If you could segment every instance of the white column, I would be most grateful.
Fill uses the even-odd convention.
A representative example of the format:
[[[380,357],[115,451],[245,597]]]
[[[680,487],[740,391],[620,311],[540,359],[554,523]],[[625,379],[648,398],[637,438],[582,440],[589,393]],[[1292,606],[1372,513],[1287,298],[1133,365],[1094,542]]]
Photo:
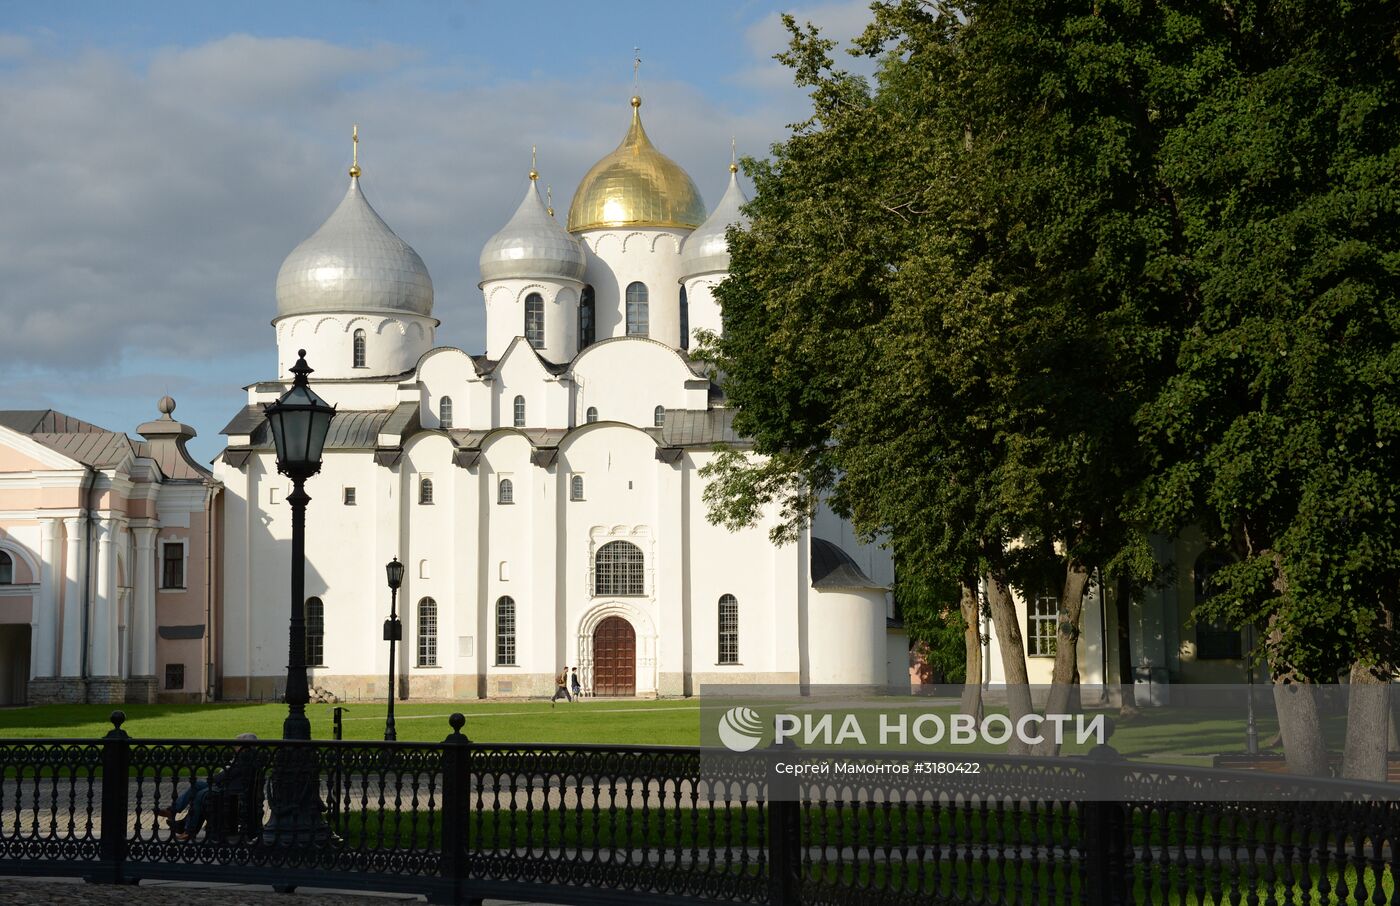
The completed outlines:
[[[61,668],[64,677],[77,677],[81,675],[82,666],[83,618],[82,609],[85,584],[87,580],[85,562],[86,518],[64,518],[66,540],[64,593],[62,622],[63,628]]]
[[[116,526],[111,519],[103,519],[97,524],[96,591],[93,603],[91,623],[90,675],[94,677],[107,677],[116,675],[117,665],[115,658],[117,608],[117,591],[114,580],[115,566],[114,535]]]
[[[59,602],[57,584],[59,518],[42,518],[40,522],[40,535],[39,554],[40,560],[39,593],[33,616],[33,647],[31,659],[31,677],[53,677],[56,672],[56,654]]]
[[[130,673],[134,676],[153,676],[155,671],[154,651],[155,647],[155,541],[157,528],[143,526],[133,528],[135,545],[133,621],[128,631],[131,642],[132,660]]]
[[[675,465],[656,460],[656,517],[657,537],[655,563],[649,564],[655,587],[657,617],[655,651],[655,680],[658,692],[672,695],[698,693],[698,688],[691,688],[691,674],[696,668],[691,655],[695,628],[689,623],[689,564],[687,560],[688,527],[685,521],[684,474],[686,463],[684,456]],[[700,665],[701,672],[713,669],[708,665]]]

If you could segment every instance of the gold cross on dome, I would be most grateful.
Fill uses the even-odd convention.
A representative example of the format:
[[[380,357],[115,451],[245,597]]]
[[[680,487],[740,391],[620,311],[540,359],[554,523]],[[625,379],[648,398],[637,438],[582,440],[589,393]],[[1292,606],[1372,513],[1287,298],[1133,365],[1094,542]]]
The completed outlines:
[[[358,178],[361,174],[361,170],[358,165],[358,124],[352,125],[352,166],[350,169],[349,176]]]

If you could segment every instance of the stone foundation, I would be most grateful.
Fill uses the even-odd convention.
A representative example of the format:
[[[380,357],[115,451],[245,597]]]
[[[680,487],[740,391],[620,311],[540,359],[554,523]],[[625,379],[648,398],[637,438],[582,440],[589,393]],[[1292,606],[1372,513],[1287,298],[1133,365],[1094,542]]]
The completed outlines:
[[[87,693],[87,702],[95,704],[121,704],[127,701],[126,695],[128,680],[118,677],[95,677],[88,680]]]
[[[30,705],[67,704],[84,703],[86,699],[86,684],[83,679],[76,677],[46,677],[31,679],[28,684],[28,693],[27,700]]]
[[[151,704],[157,701],[157,681],[155,676],[137,676],[126,679],[125,702],[130,703]]]

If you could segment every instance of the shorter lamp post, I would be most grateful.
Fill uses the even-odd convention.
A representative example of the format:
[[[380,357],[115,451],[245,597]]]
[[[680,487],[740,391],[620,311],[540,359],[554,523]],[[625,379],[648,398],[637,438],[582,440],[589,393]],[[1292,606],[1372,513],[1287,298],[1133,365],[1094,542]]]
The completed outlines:
[[[396,731],[394,711],[396,677],[395,670],[395,644],[402,639],[402,624],[396,613],[397,592],[401,585],[405,566],[395,557],[386,567],[387,582],[391,593],[391,614],[384,624],[384,639],[389,642],[388,699],[387,715],[384,739],[391,742],[396,740]]]
[[[1249,640],[1249,647],[1246,653],[1247,687],[1247,696],[1246,753],[1252,756],[1260,753],[1255,710],[1255,674],[1254,651],[1256,643],[1254,624],[1252,622],[1248,624]]]
[[[299,358],[291,370],[294,384],[275,402],[265,406],[264,413],[274,437],[278,472],[290,478],[294,487],[287,499],[292,508],[291,597],[288,667],[285,698],[289,709],[282,731],[284,740],[311,740],[310,724],[305,712],[309,697],[306,669],[305,596],[305,513],[310,499],[304,488],[305,481],[320,471],[325,440],[336,410],[309,388],[308,376],[312,371],[305,359],[305,350],[299,350]],[[280,749],[269,784],[270,821],[264,832],[265,840],[281,843],[309,842],[327,839],[330,833],[321,815],[318,773],[314,751],[299,746]]]

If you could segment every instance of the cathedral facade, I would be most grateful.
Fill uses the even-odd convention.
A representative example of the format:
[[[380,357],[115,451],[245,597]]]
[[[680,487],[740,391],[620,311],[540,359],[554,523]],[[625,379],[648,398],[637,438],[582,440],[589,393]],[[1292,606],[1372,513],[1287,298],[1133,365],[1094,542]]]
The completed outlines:
[[[317,393],[337,407],[320,474],[308,482],[307,583],[308,657],[313,685],[343,698],[384,696],[388,687],[388,650],[381,627],[391,608],[383,565],[397,556],[407,567],[398,598],[404,639],[396,676],[399,694],[415,699],[549,695],[560,670],[577,667],[586,694],[601,696],[689,695],[708,683],[907,683],[907,641],[893,618],[889,552],[858,542],[847,522],[819,511],[797,544],[774,546],[767,521],[735,533],[708,522],[701,469],[724,447],[744,449],[720,390],[690,353],[698,331],[722,329],[714,288],[727,272],[726,227],[743,223],[743,197],[733,165],[723,199],[708,213],[692,178],[649,141],[635,97],[624,141],[584,176],[562,225],[541,200],[532,169],[519,208],[480,253],[482,302],[486,312],[486,350],[477,354],[436,345],[433,285],[422,259],[380,219],[363,194],[356,164],[344,199],[322,226],[287,257],[276,280],[279,379],[251,384],[246,405],[224,429],[229,444],[213,467],[223,490],[219,694],[228,699],[276,697],[286,678],[290,512],[262,408],[287,389],[287,371],[304,349]]]

